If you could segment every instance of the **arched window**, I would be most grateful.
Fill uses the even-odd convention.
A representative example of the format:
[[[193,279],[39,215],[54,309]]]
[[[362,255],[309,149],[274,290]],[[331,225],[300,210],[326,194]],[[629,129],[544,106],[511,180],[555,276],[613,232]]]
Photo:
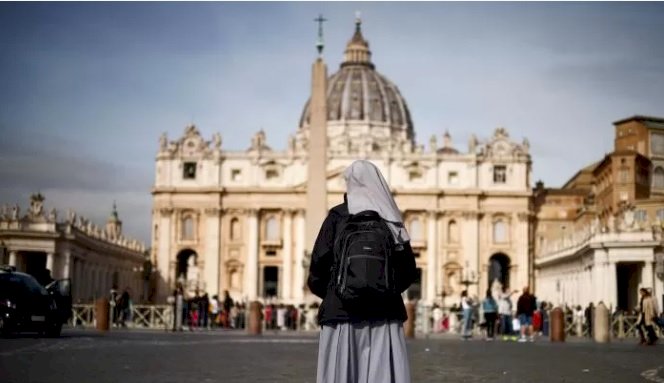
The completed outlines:
[[[451,220],[448,224],[447,236],[449,244],[450,243],[458,243],[459,241],[459,234],[458,227],[457,223],[453,220]]]
[[[273,216],[268,218],[266,222],[265,231],[266,239],[269,240],[278,240],[279,238],[279,227],[278,222],[276,217]]]
[[[499,219],[493,222],[493,237],[495,243],[504,243],[508,241],[508,230],[506,222],[502,219]]]
[[[410,224],[409,233],[412,240],[417,241],[421,240],[423,239],[422,232],[422,226],[419,218],[417,217],[416,217],[411,220]]]
[[[659,167],[656,167],[653,173],[653,187],[656,188],[664,188],[664,170],[661,166],[657,166]]]
[[[182,239],[187,240],[193,240],[194,238],[194,222],[193,217],[189,216],[187,216],[183,218],[182,223]]]
[[[232,240],[239,240],[241,237],[240,225],[239,220],[238,218],[232,218],[230,224],[230,236]]]

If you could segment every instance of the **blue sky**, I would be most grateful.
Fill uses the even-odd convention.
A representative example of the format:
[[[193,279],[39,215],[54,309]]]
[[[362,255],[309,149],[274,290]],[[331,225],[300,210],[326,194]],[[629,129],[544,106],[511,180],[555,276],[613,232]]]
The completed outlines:
[[[577,170],[612,150],[613,121],[636,114],[664,116],[664,3],[342,3],[0,3],[0,203],[27,203],[27,194],[39,190],[47,196],[47,207],[72,208],[102,224],[116,199],[126,233],[148,241],[155,154],[160,133],[167,132],[171,140],[181,135],[187,123],[194,122],[206,137],[217,131],[222,134],[225,148],[245,149],[252,134],[263,127],[272,148],[285,148],[288,135],[295,131],[309,90],[310,66],[315,56],[316,25],[312,20],[321,12],[329,20],[325,26],[325,56],[331,73],[338,68],[346,42],[352,36],[355,11],[362,11],[364,36],[369,40],[376,69],[398,85],[411,110],[418,142],[424,143],[448,129],[457,145],[464,149],[470,133],[486,139],[498,125],[506,127],[514,139],[530,139],[535,179],[542,179],[547,185],[559,186]]]

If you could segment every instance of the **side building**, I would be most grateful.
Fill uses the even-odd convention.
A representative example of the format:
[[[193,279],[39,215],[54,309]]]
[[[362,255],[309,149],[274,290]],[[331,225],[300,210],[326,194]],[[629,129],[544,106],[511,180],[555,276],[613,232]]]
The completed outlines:
[[[662,232],[664,221],[664,170],[661,160],[664,155],[664,119],[651,117],[634,116],[614,123],[616,136],[614,150],[599,161],[581,169],[561,188],[546,188],[539,183],[534,191],[534,206],[537,217],[534,233],[535,262],[538,297],[558,304],[585,305],[602,301],[613,309],[632,310],[638,305],[638,288],[651,288],[662,308],[664,305],[664,256]]]
[[[145,271],[150,269],[146,249],[142,243],[125,237],[122,232],[122,223],[119,218],[115,206],[105,228],[99,227],[88,220],[70,211],[64,219],[58,219],[57,209],[53,208],[47,213],[44,208],[44,197],[40,194],[33,194],[30,198],[30,205],[26,214],[21,216],[19,205],[4,206],[0,212],[0,246],[1,264],[14,266],[19,271],[31,274],[42,283],[46,283],[51,279],[70,279],[72,283],[72,297],[74,302],[89,302],[98,297],[107,295],[113,286],[121,289],[130,288],[136,301],[145,300],[147,296]]]

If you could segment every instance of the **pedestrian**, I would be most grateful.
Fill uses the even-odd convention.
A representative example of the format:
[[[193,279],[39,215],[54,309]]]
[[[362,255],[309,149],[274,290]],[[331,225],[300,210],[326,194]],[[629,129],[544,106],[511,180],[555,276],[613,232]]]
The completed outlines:
[[[530,294],[529,287],[526,286],[523,290],[523,294],[519,298],[517,302],[517,314],[521,329],[521,336],[518,341],[523,342],[529,341],[534,342],[533,323],[533,315],[536,308],[536,299],[534,295]]]
[[[432,313],[433,327],[434,333],[437,333],[442,331],[442,326],[443,312],[441,308],[436,304],[434,304],[433,307]]]
[[[116,306],[118,310],[119,314],[119,325],[123,327],[127,327],[127,321],[130,320],[130,312],[131,308],[129,290],[130,289],[126,288],[121,295]]]
[[[236,303],[231,307],[229,319],[230,317],[230,327],[235,328],[235,329],[239,328],[239,305],[240,304]]]
[[[321,327],[317,367],[317,383],[357,382],[368,383],[410,383],[410,371],[403,328],[403,323],[407,318],[405,306],[401,295],[416,278],[415,259],[400,211],[393,198],[389,187],[378,168],[369,161],[359,160],[352,163],[344,172],[347,189],[343,202],[330,211],[322,225],[312,252],[308,286],[313,293],[323,299],[318,317]]]
[[[465,289],[461,294],[462,324],[461,331],[462,335],[462,339],[467,340],[471,338],[472,334],[472,325],[473,307],[473,303],[472,298],[468,297],[468,293]]]
[[[199,313],[198,324],[199,328],[208,329],[208,318],[210,306],[210,301],[207,292],[202,295],[199,301],[199,308],[198,306]]]
[[[210,302],[210,327],[212,328],[217,327],[218,323],[219,309],[219,304],[218,295],[213,295],[213,296]]]
[[[496,323],[498,307],[496,302],[492,295],[491,289],[487,289],[485,298],[482,303],[482,307],[486,326],[486,340],[492,341],[494,339],[494,335]]]
[[[226,317],[226,321],[224,323],[224,327],[229,329],[230,325],[230,318],[231,308],[233,307],[234,303],[234,302],[230,295],[228,291],[226,290],[224,294],[223,309],[225,313]]]
[[[585,313],[583,309],[580,305],[575,306],[574,315],[574,325],[576,330],[577,336],[581,337],[584,335],[583,328],[585,320]]]
[[[508,291],[509,290],[507,286],[503,286],[503,291],[500,296],[498,302],[498,306],[500,318],[500,332],[503,337],[503,340],[508,340],[508,337],[512,335],[512,302],[511,297],[513,293]]]
[[[109,301],[112,319],[112,325],[117,327],[119,324],[119,311],[118,304],[120,296],[118,292],[118,287],[114,284],[111,289],[109,295]]]
[[[269,330],[273,328],[272,325],[272,318],[274,314],[274,308],[272,304],[266,306],[264,310],[265,323],[265,327]]]
[[[286,328],[286,322],[285,324],[286,316],[286,309],[283,304],[279,304],[277,311],[277,321],[276,328],[279,330],[285,330]]]
[[[540,310],[542,320],[541,323],[541,335],[548,337],[549,335],[549,304],[546,302],[541,302],[539,312]]]
[[[657,313],[655,308],[655,304],[649,291],[641,287],[640,292],[641,297],[639,307],[639,314],[637,323],[640,337],[640,344],[654,345],[658,339],[654,329],[655,320],[657,316]]]

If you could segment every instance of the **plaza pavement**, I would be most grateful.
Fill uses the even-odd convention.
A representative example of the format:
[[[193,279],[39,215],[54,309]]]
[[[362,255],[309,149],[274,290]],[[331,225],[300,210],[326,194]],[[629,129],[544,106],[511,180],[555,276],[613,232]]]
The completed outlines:
[[[124,383],[173,382],[183,383],[238,382],[315,382],[317,347],[317,333],[267,333],[259,337],[248,336],[241,332],[229,331],[170,333],[159,331],[119,330],[104,334],[91,330],[66,330],[60,339],[45,339],[24,335],[0,340],[0,383],[44,382],[91,383],[120,382]],[[631,382],[664,382],[664,346],[646,347],[636,345],[634,340],[601,345],[579,340],[558,344],[541,341],[523,344],[512,342],[473,340],[466,342],[451,337],[408,340],[413,382]]]

